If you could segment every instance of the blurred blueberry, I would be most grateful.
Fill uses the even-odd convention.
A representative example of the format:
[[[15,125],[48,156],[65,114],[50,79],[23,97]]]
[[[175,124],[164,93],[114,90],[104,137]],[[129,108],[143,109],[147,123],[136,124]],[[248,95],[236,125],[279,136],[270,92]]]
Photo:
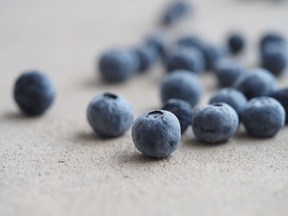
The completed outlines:
[[[181,134],[183,134],[191,123],[192,119],[192,106],[187,102],[179,99],[173,98],[168,100],[167,100],[162,109],[165,110],[172,112],[178,119],[180,123],[181,129]]]
[[[239,53],[244,49],[245,45],[245,40],[244,36],[239,33],[232,33],[234,34],[229,35],[227,43],[230,49],[230,52],[234,54],[238,54]]]
[[[247,71],[237,78],[233,85],[233,87],[239,90],[240,91],[249,99],[256,97],[263,96],[268,96],[274,92],[276,90],[277,86],[277,82],[275,78],[270,72],[265,69],[261,68],[255,68]]]
[[[284,108],[286,112],[286,122],[288,122],[288,114],[287,116],[288,112],[288,88],[284,88],[286,89],[282,89],[275,91],[272,95],[273,99],[274,98],[281,103]]]
[[[27,71],[21,74],[16,81],[14,88],[14,98],[17,104],[22,111],[27,115],[34,116],[43,114],[51,105],[55,99],[56,91],[55,86],[49,76],[42,72],[35,70],[30,70],[32,71]]]
[[[197,75],[186,70],[176,70],[171,73],[167,75],[166,76],[161,85],[161,89],[160,91],[161,95],[162,103],[165,103],[168,99],[175,98],[181,99],[189,103],[193,107],[197,104],[201,98],[203,92],[203,88],[202,83],[198,76]]]
[[[161,23],[165,26],[170,26],[174,24],[181,18],[189,12],[190,6],[188,2],[183,0],[179,0],[173,2],[169,5],[168,6],[164,13],[164,14],[161,19]]]
[[[214,67],[213,69],[220,85],[224,87],[231,86],[232,86],[236,79],[244,72],[245,68],[244,64],[239,60],[232,58],[220,58],[215,62]]]
[[[223,102],[221,103],[225,103],[229,105],[235,110],[238,115],[239,119],[241,119],[241,115],[244,108],[247,102],[247,100],[245,96],[239,91],[233,88],[224,88],[214,93],[210,99],[209,104],[218,103]]]

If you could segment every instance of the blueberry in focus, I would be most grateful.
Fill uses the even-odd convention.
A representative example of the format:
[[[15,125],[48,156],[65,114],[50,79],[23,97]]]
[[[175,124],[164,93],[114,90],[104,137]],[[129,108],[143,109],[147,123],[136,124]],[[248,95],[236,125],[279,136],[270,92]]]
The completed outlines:
[[[240,76],[237,78],[233,85],[233,87],[240,91],[249,99],[256,97],[263,96],[268,96],[274,92],[276,90],[277,86],[277,82],[275,78],[270,72],[265,69],[261,68],[255,68],[245,72]]]
[[[99,67],[100,73],[103,79],[107,82],[121,82],[127,79],[128,78],[139,69],[139,64],[138,59],[133,51],[128,49],[113,49],[115,50],[110,50],[103,53],[100,58],[99,61]]]
[[[246,105],[247,101],[246,97],[239,91],[233,88],[224,88],[214,93],[210,99],[209,104],[220,103],[220,102],[225,103],[229,105],[235,110],[238,115],[239,119],[241,119],[241,115],[243,110]]]
[[[136,120],[132,127],[132,135],[133,141],[137,149],[144,155],[149,157],[160,158],[165,158],[175,151],[179,144],[181,136],[180,124],[176,116],[170,112],[163,110],[158,110],[145,113],[136,119]]]
[[[236,54],[240,53],[244,48],[245,46],[245,41],[244,37],[241,34],[237,33],[233,33],[235,34],[231,34],[228,38],[228,45],[231,53]]]
[[[198,103],[202,95],[203,91],[203,87],[201,81],[197,75],[186,70],[176,70],[171,73],[167,75],[166,76],[161,85],[160,93],[162,102],[163,103],[172,98],[175,98],[183,100],[187,102],[193,107]]]
[[[153,64],[154,63],[156,62],[157,58],[157,54],[155,49],[149,46],[145,45],[143,45],[136,47],[134,50],[136,56],[137,56],[139,64],[139,68],[138,71],[140,72],[144,72],[148,70]]]
[[[50,77],[42,72],[37,71],[33,70],[29,71],[23,73],[16,81],[14,88],[14,98],[17,104],[22,111],[27,115],[33,116],[42,114],[50,107],[53,102],[55,98],[56,91],[55,86]]]
[[[283,43],[274,42],[270,42],[265,45],[262,50],[261,55],[261,66],[266,69],[273,73],[276,76],[280,75],[284,71],[287,66],[288,62],[288,55],[287,44]]]
[[[285,123],[286,114],[284,109],[282,105],[278,101],[273,98],[269,97],[258,97],[249,101],[243,111],[242,120],[244,126],[248,134],[255,137],[265,138],[266,137],[271,137],[277,134],[284,125]]]
[[[128,100],[123,97],[119,95],[108,93],[103,93],[93,98],[88,107],[87,112],[87,118],[90,125],[97,134],[103,137],[116,137],[120,136],[126,132],[131,126],[133,122],[134,114],[133,108],[131,104]]]
[[[199,73],[203,72],[205,68],[205,62],[203,54],[200,50],[194,47],[190,48],[183,48],[179,47],[174,49],[168,54],[166,61],[166,67],[168,72],[170,72],[179,69],[183,69],[188,70],[192,72]]]
[[[190,8],[190,6],[187,1],[179,0],[170,4],[165,11],[161,19],[161,21],[162,25],[166,26],[170,26],[174,24],[179,20],[186,15]]]
[[[286,88],[284,89],[278,90],[274,92],[273,91],[272,97],[282,104],[282,105],[284,108],[286,112],[286,124],[288,121],[288,114],[287,116],[288,110],[288,88]]]
[[[201,141],[208,143],[218,143],[223,142],[227,140],[236,133],[238,127],[239,121],[238,116],[234,109],[228,105],[224,103],[215,103],[210,105],[206,105],[198,108],[196,110],[193,114],[192,121],[192,128],[195,136]]]
[[[231,58],[219,58],[215,63],[213,69],[220,85],[224,87],[232,86],[235,81],[244,71],[245,67],[243,63],[239,60]]]
[[[192,119],[192,107],[188,102],[178,99],[173,98],[168,100],[167,100],[163,107],[162,106],[162,110],[166,110],[172,112],[178,119],[180,123],[181,130],[181,134],[182,134],[186,131],[188,127],[191,123]]]

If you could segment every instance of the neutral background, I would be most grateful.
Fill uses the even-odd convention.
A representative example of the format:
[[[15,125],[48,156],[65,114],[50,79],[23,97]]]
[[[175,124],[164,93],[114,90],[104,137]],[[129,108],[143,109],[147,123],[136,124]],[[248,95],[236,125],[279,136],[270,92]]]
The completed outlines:
[[[90,100],[100,92],[109,91],[123,95],[131,101],[135,109],[135,117],[146,111],[161,107],[159,96],[159,85],[164,75],[164,69],[160,64],[144,75],[136,77],[123,84],[109,85],[102,83],[95,68],[97,56],[105,49],[117,46],[130,46],[141,42],[145,35],[156,28],[159,15],[167,1],[163,0],[136,1],[132,0],[53,0],[47,1],[31,0],[19,1],[12,0],[6,1],[0,0],[0,87],[0,216],[93,215],[260,215],[288,215],[288,130],[286,126],[276,137],[269,139],[254,139],[247,136],[241,126],[237,135],[224,144],[212,146],[203,144],[196,141],[190,128],[183,137],[178,150],[169,158],[162,160],[153,160],[142,157],[133,145],[129,130],[121,139],[103,140],[94,135],[86,120],[86,108]],[[248,40],[248,47],[242,58],[249,67],[257,66],[257,43],[261,33],[270,30],[278,30],[288,37],[288,1],[200,0],[195,2],[194,14],[169,32],[170,40],[184,33],[197,34],[215,43],[224,42],[228,31],[237,30],[243,31]],[[57,98],[52,108],[41,118],[28,118],[21,115],[12,98],[12,91],[15,79],[22,71],[33,68],[40,69],[50,74],[57,86],[58,91]],[[218,88],[213,75],[208,73],[202,77],[206,92],[201,103],[206,104],[212,92]],[[288,73],[279,78],[281,86],[288,86]]]

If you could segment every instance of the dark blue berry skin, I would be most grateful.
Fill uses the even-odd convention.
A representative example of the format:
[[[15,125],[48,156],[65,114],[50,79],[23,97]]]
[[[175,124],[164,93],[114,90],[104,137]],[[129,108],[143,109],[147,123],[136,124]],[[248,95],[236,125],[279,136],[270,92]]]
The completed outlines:
[[[167,71],[169,72],[180,69],[190,70],[189,71],[197,73],[201,73],[204,71],[205,67],[205,60],[202,52],[198,49],[194,47],[195,48],[183,48],[179,47],[175,49],[167,56],[166,63]]]
[[[213,68],[215,63],[219,59],[224,57],[228,55],[228,52],[225,46],[218,45],[206,44],[207,45],[203,46],[202,51],[204,55],[206,66],[206,70],[209,70]]]
[[[249,70],[239,77],[237,79],[232,86],[242,92],[247,98],[248,99],[261,96],[268,96],[274,92],[276,90],[277,86],[277,82],[275,78],[270,72],[265,69],[261,68],[257,68]]]
[[[161,85],[161,92],[160,90],[162,102],[163,104],[168,100],[172,98],[177,98],[185,101],[189,103],[193,107],[197,104],[201,98],[203,91],[203,87],[201,81],[197,75],[190,72],[186,70],[177,70],[167,75]]]
[[[213,94],[209,102],[209,104],[218,103],[223,102],[221,103],[225,103],[229,105],[235,110],[238,115],[239,119],[241,119],[241,115],[243,110],[246,105],[247,101],[247,98],[239,91],[233,88],[224,88],[220,90]]]
[[[43,114],[51,105],[55,99],[56,91],[55,86],[51,79],[45,74],[35,70],[31,70],[33,71],[28,71],[23,73],[17,80],[15,84],[14,91],[14,98],[17,104],[24,114],[31,116],[35,116]]]
[[[198,36],[192,35],[187,35],[189,36],[184,36],[179,39],[177,43],[178,46],[184,48],[190,47],[191,48],[195,47],[199,49],[200,50],[202,50],[205,45],[204,41],[201,40]]]
[[[265,138],[266,137],[271,137],[277,134],[284,125],[285,123],[285,111],[282,105],[278,101],[273,98],[269,97],[258,97],[249,101],[243,111],[242,120],[244,126],[248,134],[255,137]]]
[[[288,55],[287,44],[283,43],[275,42],[269,42],[264,45],[262,49],[261,56],[261,66],[266,69],[273,73],[276,76],[282,74],[287,66],[288,60]]]
[[[244,49],[245,45],[245,39],[242,35],[238,33],[233,33],[235,34],[231,34],[228,38],[228,45],[230,49],[230,52],[233,54],[237,54],[239,53]]]
[[[174,24],[181,18],[187,14],[190,8],[190,6],[187,1],[180,1],[182,0],[174,2],[173,3],[169,5],[164,14],[161,20],[162,25],[166,26],[170,26]]]
[[[146,71],[156,62],[157,58],[157,53],[155,49],[151,47],[146,45],[141,45],[143,46],[136,47],[134,50],[136,56],[137,56],[139,64],[139,69],[137,70],[141,73]]]
[[[157,56],[164,58],[166,43],[166,41],[164,33],[160,31],[158,31],[153,33],[149,35],[148,35],[145,41],[146,45],[151,47],[152,48],[156,50]]]
[[[192,126],[194,134],[200,141],[207,143],[218,143],[223,142],[227,140],[236,133],[238,127],[239,121],[238,116],[234,109],[228,105],[224,103],[216,103],[214,104],[208,105],[197,108],[193,115],[192,122]]]
[[[180,124],[176,116],[170,112],[163,110],[158,110],[145,113],[136,119],[136,120],[132,127],[132,135],[133,141],[137,149],[144,155],[149,157],[160,158],[165,158],[175,151],[179,144],[181,136]]]
[[[259,43],[260,48],[260,52],[262,52],[266,45],[272,43],[286,43],[285,39],[284,38],[281,34],[273,32],[269,32],[271,33],[266,33],[260,40],[260,45]]]
[[[284,108],[286,112],[286,124],[288,121],[288,114],[287,116],[288,110],[288,88],[286,88],[284,89],[278,90],[274,92],[271,96],[277,100],[277,101],[281,103]]]
[[[138,59],[133,50],[125,49],[113,49],[115,50],[110,50],[103,53],[100,58],[99,61],[99,67],[100,73],[104,81],[113,83],[114,82],[121,82],[127,79],[139,69],[139,64]]]
[[[232,86],[236,79],[244,72],[245,68],[244,64],[239,60],[231,58],[221,58],[215,62],[214,67],[213,69],[220,85],[220,86],[227,87]]]
[[[186,131],[188,127],[191,123],[192,119],[192,107],[188,102],[178,99],[172,98],[174,99],[169,99],[164,105],[162,109],[162,110],[166,110],[172,112],[178,119],[180,123],[181,129],[181,134],[182,134]]]
[[[87,110],[87,118],[89,123],[94,130],[99,136],[111,138],[120,136],[124,134],[131,126],[133,122],[134,114],[133,108],[130,102],[126,99],[118,95],[113,94],[109,93],[104,93],[95,97],[90,103]]]

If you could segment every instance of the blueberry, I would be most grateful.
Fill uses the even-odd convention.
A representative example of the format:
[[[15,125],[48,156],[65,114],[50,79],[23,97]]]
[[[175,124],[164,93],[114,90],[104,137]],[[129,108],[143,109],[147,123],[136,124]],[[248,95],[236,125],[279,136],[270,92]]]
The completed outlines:
[[[264,48],[265,50],[265,46],[268,44],[273,43],[285,43],[285,39],[284,38],[281,34],[274,32],[269,32],[271,33],[266,33],[260,40],[260,45],[259,43],[261,53]]]
[[[163,32],[159,31],[153,33],[149,35],[148,35],[145,41],[146,45],[151,47],[152,48],[156,50],[157,56],[164,57],[165,47],[165,36]]]
[[[215,63],[217,60],[226,56],[227,56],[228,53],[226,47],[221,45],[217,45],[207,44],[206,45],[202,47],[202,51],[205,59],[205,65],[206,70],[209,70],[213,68]]]
[[[273,42],[271,42],[266,44],[262,50],[261,55],[261,66],[266,69],[273,73],[276,76],[280,75],[284,71],[287,66],[288,56],[287,45],[283,43]]]
[[[87,110],[87,118],[89,123],[96,133],[101,136],[106,137],[116,137],[120,136],[126,132],[131,126],[133,122],[134,114],[133,108],[130,102],[125,98],[115,94],[108,93],[104,93],[95,97],[90,103]]]
[[[228,105],[224,103],[215,103],[210,105],[206,105],[198,108],[196,110],[193,114],[192,122],[192,126],[194,134],[199,140],[208,143],[218,143],[223,142],[227,140],[236,133],[238,127],[239,121],[238,116],[234,109]]]
[[[136,47],[134,50],[136,56],[137,56],[139,64],[139,72],[144,72],[148,70],[153,64],[157,59],[157,54],[155,49],[149,46],[146,45],[143,45]]]
[[[182,37],[178,40],[177,45],[180,47],[185,48],[189,47],[191,48],[195,47],[199,49],[200,50],[202,50],[205,46],[205,45],[204,41],[197,36],[193,35],[187,35]]]
[[[23,73],[17,80],[15,84],[14,91],[14,98],[17,104],[22,111],[27,115],[40,115],[44,113],[51,105],[54,101],[56,92],[54,84],[48,75],[41,72],[35,70],[31,70]]]
[[[116,50],[111,50],[104,52],[101,56],[99,60],[99,69],[103,79],[107,82],[121,82],[125,80],[139,69],[139,64],[138,59],[135,55],[135,53],[128,49],[114,49]]]
[[[175,98],[181,99],[189,103],[193,107],[198,103],[202,95],[203,91],[203,87],[201,81],[197,75],[185,70],[177,70],[167,75],[161,85],[161,98],[163,103],[165,103],[168,99]]]
[[[162,109],[165,110],[172,112],[178,119],[180,123],[181,129],[181,134],[183,134],[191,123],[192,117],[192,107],[188,102],[178,99],[172,98],[174,99],[171,99],[167,100]]]
[[[238,54],[239,53],[244,49],[245,45],[245,39],[242,34],[236,33],[231,34],[228,38],[228,45],[230,49],[230,52],[234,54]]]
[[[288,88],[283,89],[279,90],[278,90],[273,93],[272,96],[274,98],[281,103],[284,108],[286,112],[286,122],[288,122],[288,114],[287,116],[288,110]]]
[[[200,73],[204,71],[205,65],[203,53],[198,49],[196,48],[183,48],[179,47],[175,49],[168,55],[166,62],[167,71],[170,72],[179,69],[183,69],[191,71],[191,72]]]
[[[239,91],[233,88],[224,88],[220,90],[213,94],[209,102],[210,104],[222,102],[223,103],[225,103],[229,105],[235,110],[238,115],[239,119],[240,119],[242,112],[247,102],[247,100],[245,96]]]
[[[230,86],[232,86],[235,81],[244,71],[245,67],[243,63],[239,60],[231,58],[221,58],[215,62],[214,67],[213,69],[220,85],[225,87]]]
[[[268,71],[262,68],[256,68],[248,71],[244,73],[244,74],[237,78],[233,85],[233,87],[237,89],[243,93],[247,98],[248,99],[250,99],[254,97],[264,96],[268,96],[269,95],[276,90],[277,86],[277,82],[274,76]]]
[[[271,137],[277,134],[284,125],[285,121],[285,111],[282,105],[276,100],[270,97],[258,97],[249,101],[243,111],[242,120],[245,128],[248,134],[252,136],[265,138],[266,137]]]
[[[164,158],[168,156],[175,151],[179,144],[181,136],[181,131],[179,122],[175,115],[170,112],[162,110],[158,110],[145,113],[136,119],[136,120],[132,127],[132,135],[133,141],[137,149],[144,155],[150,157],[160,158]]]
[[[165,26],[170,26],[174,24],[181,18],[189,11],[190,6],[187,1],[180,1],[182,0],[174,2],[173,3],[169,5],[161,19],[161,23]]]

